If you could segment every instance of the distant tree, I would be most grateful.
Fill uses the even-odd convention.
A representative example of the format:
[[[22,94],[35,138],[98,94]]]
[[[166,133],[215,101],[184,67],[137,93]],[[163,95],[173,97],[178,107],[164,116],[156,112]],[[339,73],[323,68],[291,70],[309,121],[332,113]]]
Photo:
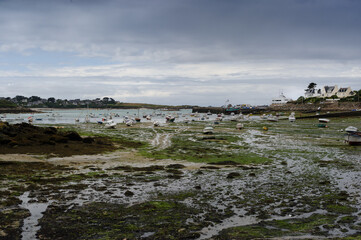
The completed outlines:
[[[26,97],[20,95],[16,95],[18,96],[15,96],[16,102],[20,103],[22,100],[27,99]]]
[[[300,96],[296,101],[296,103],[300,103],[298,104],[304,103],[305,99],[303,96]]]
[[[14,108],[18,106],[14,103],[4,99],[2,100],[0,100],[0,108]]]
[[[313,89],[318,85],[316,83],[312,82],[308,85],[307,89],[308,88],[309,89]]]
[[[33,102],[41,100],[41,98],[37,96],[32,96],[29,98],[29,102]]]
[[[50,99],[49,97],[47,101],[50,103],[55,103],[55,98],[54,97],[50,97]]]

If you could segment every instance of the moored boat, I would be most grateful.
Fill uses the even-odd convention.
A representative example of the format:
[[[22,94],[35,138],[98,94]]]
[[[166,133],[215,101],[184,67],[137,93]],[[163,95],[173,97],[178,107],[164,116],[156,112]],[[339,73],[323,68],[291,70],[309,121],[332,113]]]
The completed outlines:
[[[243,129],[244,127],[245,126],[241,123],[237,123],[236,128],[239,130]]]
[[[203,130],[203,133],[206,134],[213,134],[214,129],[212,128],[214,127],[209,126],[207,128],[206,126]]]
[[[175,121],[175,117],[173,117],[170,115],[169,115],[166,117],[166,121],[169,122],[174,122]]]
[[[345,130],[347,133],[345,135],[345,142],[349,144],[350,145],[361,145],[361,131],[358,131],[358,129],[356,127],[350,126],[345,129]]]
[[[293,111],[288,118],[290,122],[295,122],[296,119],[295,114]]]
[[[328,123],[330,120],[326,118],[319,118],[319,122],[322,123]]]
[[[117,124],[112,120],[107,120],[109,121],[105,121],[105,128],[109,128],[107,129],[111,128],[115,128]]]
[[[274,122],[278,122],[278,117],[277,116],[273,116],[271,113],[267,118],[268,121]]]

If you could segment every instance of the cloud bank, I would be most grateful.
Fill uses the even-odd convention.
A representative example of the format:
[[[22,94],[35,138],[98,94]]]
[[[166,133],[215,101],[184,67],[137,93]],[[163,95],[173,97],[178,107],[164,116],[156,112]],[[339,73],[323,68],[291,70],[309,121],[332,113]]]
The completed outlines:
[[[109,96],[121,101],[129,101],[174,104],[222,105],[227,98],[235,103],[268,104],[282,89],[288,97],[296,98],[303,94],[303,89],[312,81],[320,85],[335,84],[361,89],[361,14],[361,2],[349,0],[273,0],[232,0],[228,1],[206,0],[193,1],[159,0],[150,1],[144,0],[127,1],[106,0],[102,1],[76,0],[47,1],[43,0],[0,0],[0,51],[0,96],[27,95],[51,96],[66,98],[85,98]]]

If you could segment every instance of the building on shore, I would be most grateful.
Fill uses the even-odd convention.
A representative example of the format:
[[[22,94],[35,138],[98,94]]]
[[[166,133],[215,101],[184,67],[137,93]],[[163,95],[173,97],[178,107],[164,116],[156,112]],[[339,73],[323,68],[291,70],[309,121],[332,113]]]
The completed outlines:
[[[337,84],[333,86],[325,86],[319,89],[312,88],[308,89],[305,90],[305,98],[317,97],[318,98],[328,98],[333,96],[337,96],[339,98],[343,98],[348,97],[356,95],[355,94],[350,87],[342,88],[338,88]]]
[[[282,105],[287,103],[288,102],[292,101],[292,99],[285,97],[286,96],[282,93],[284,92],[280,92],[279,96],[272,99],[272,103],[270,104],[275,105]]]

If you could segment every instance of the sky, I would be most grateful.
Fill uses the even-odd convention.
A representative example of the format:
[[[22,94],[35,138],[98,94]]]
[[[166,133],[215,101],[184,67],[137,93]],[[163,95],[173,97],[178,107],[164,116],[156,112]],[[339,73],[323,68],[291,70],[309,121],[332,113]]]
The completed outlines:
[[[268,104],[282,92],[289,98],[295,99],[304,94],[304,90],[310,82],[315,82],[319,87],[330,84],[361,90],[361,1],[353,0],[144,0],[0,0],[0,97],[13,97],[17,95],[48,97],[67,99],[91,99],[108,96],[122,102],[135,102],[176,105],[222,106],[228,99],[231,104],[244,104],[261,105]]]

